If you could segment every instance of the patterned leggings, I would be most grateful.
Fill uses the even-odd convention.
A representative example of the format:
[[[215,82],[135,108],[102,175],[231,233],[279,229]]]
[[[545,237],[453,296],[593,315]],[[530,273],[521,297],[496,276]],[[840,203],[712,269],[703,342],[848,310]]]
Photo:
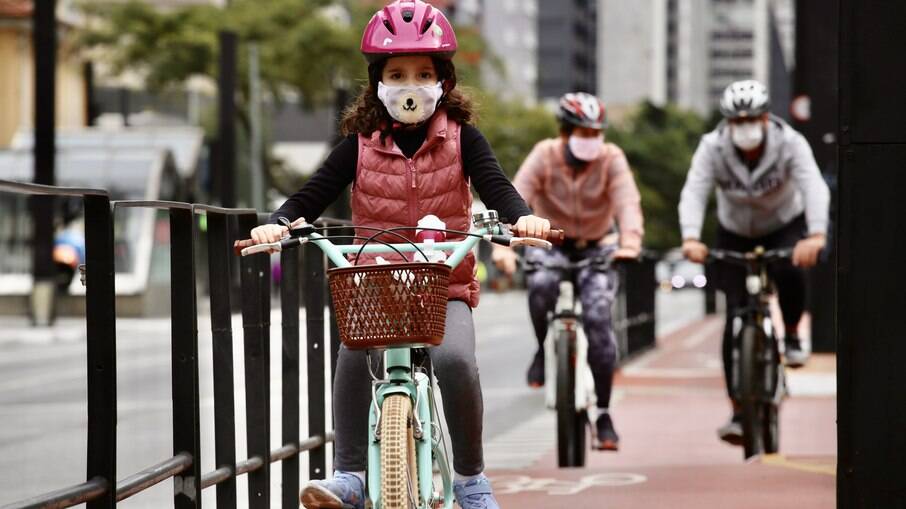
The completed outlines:
[[[595,388],[599,407],[608,408],[611,397],[613,378],[617,357],[611,310],[618,288],[618,273],[612,269],[604,273],[585,268],[577,274],[576,281],[578,293],[582,307],[584,329],[588,340],[588,360],[595,382]],[[548,317],[554,310],[559,293],[560,272],[541,268],[527,277],[529,309],[539,348],[543,352],[543,344],[548,328]],[[593,246],[582,250],[569,252],[556,247],[549,251],[527,248],[526,259],[530,262],[563,262],[601,255],[613,250],[615,246]]]

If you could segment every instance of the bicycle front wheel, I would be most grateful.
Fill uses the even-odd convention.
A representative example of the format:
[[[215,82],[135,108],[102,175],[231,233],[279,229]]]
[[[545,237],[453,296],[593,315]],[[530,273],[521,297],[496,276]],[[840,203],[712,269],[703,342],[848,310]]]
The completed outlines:
[[[556,401],[558,444],[558,466],[563,467],[580,467],[585,465],[585,452],[586,414],[577,410],[575,400],[576,357],[575,342],[575,332],[563,330],[558,336],[555,343],[557,369],[556,380]]]
[[[410,509],[416,506],[418,498],[418,482],[413,423],[412,400],[405,394],[393,394],[384,399],[381,411],[380,457],[381,463],[381,483],[380,492],[382,509]]]
[[[765,423],[764,406],[760,381],[763,379],[763,366],[758,356],[759,349],[759,343],[763,343],[763,332],[753,325],[743,327],[739,343],[739,395],[742,414],[744,457],[748,458],[760,454],[764,451],[763,434],[763,427]]]

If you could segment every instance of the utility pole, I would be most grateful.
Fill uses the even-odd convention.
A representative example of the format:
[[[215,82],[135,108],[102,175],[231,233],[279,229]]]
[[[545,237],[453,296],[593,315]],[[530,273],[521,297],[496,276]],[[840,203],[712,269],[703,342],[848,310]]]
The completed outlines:
[[[838,289],[836,301],[837,363],[837,509],[906,508],[902,459],[906,454],[906,440],[902,439],[906,423],[906,374],[902,361],[906,356],[906,323],[904,319],[906,266],[903,262],[903,239],[906,228],[906,203],[901,196],[906,184],[906,131],[901,124],[906,116],[906,102],[902,98],[902,83],[906,81],[906,61],[901,53],[906,44],[906,2],[874,0],[839,0],[839,64],[837,76],[838,96],[839,213],[836,270]]]
[[[838,34],[839,0],[796,0],[796,66],[793,83],[793,101],[790,109],[795,128],[805,136],[811,146],[817,163],[831,191],[831,226],[838,222],[837,208],[838,200],[837,177],[838,77]],[[834,308],[837,290],[834,273],[837,253],[834,247],[833,228],[830,229],[828,239],[827,259],[820,263],[808,273],[812,350],[816,352],[835,352],[834,325],[836,320]]]
[[[220,197],[220,204],[224,207],[232,208],[236,206],[236,143],[235,122],[236,114],[235,97],[237,69],[237,36],[235,32],[221,31],[219,35],[219,46],[220,50],[219,61],[218,88],[218,131],[219,165],[217,169]]]
[[[38,184],[55,185],[55,118],[56,52],[57,48],[55,11],[56,0],[33,1],[32,24],[32,38],[34,61],[34,141],[33,146],[34,182]],[[54,229],[54,201],[52,197],[33,195],[30,199],[33,226],[32,251],[32,265],[33,285],[30,302],[33,324],[47,327],[53,322],[55,294],[54,279],[55,272],[52,257]]]
[[[261,95],[258,46],[255,42],[249,45],[249,62],[250,132],[250,148],[251,200],[252,207],[260,212],[266,208],[263,182],[261,116]]]

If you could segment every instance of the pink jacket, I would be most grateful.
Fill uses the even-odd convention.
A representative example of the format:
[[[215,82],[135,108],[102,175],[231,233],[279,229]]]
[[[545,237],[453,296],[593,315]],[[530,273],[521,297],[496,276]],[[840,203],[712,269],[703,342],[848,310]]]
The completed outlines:
[[[464,176],[460,151],[460,125],[449,119],[443,110],[438,110],[429,124],[426,141],[410,160],[404,155],[389,136],[382,143],[379,132],[359,136],[359,150],[355,181],[351,194],[352,221],[355,225],[382,228],[401,226],[415,226],[420,218],[428,214],[435,214],[451,229],[466,231],[470,230],[472,197],[468,181]],[[464,301],[473,307],[477,306],[479,297],[479,284],[475,276],[475,258],[471,253],[455,268],[451,276],[449,298]],[[414,241],[415,228],[400,233]],[[374,256],[363,256],[358,263],[373,263]],[[381,240],[398,243],[402,240],[385,235]],[[370,236],[373,232],[358,229],[357,236]],[[389,261],[398,260],[399,256],[381,255]],[[448,235],[448,240],[460,240],[461,236]]]
[[[609,233],[615,218],[619,227],[621,247],[640,248],[644,231],[639,192],[624,154],[617,146],[611,143],[605,143],[599,158],[577,173],[566,163],[563,142],[560,138],[543,140],[535,145],[515,176],[514,185],[537,216],[550,219],[552,226],[564,229],[567,237],[585,240],[599,240]]]

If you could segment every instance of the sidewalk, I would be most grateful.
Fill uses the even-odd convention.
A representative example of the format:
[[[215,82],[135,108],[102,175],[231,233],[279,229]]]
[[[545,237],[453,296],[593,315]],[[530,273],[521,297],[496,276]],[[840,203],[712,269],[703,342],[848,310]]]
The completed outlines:
[[[792,395],[783,404],[781,416],[781,453],[744,463],[741,450],[718,441],[715,430],[729,417],[718,352],[722,319],[711,317],[683,328],[659,340],[659,348],[630,363],[618,375],[613,413],[621,438],[620,453],[591,453],[586,469],[557,469],[554,449],[526,470],[490,471],[501,506],[515,508],[699,509],[708,508],[756,509],[773,507],[826,508],[835,506],[836,436],[835,363],[833,355],[814,356],[807,368],[788,372]]]

